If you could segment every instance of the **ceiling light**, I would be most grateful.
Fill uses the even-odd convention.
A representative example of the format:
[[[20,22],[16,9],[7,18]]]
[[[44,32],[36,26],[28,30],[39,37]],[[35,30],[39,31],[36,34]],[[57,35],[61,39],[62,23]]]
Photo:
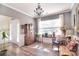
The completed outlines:
[[[35,12],[37,16],[41,16],[44,11],[41,7],[40,3],[38,3],[37,8],[33,11]]]

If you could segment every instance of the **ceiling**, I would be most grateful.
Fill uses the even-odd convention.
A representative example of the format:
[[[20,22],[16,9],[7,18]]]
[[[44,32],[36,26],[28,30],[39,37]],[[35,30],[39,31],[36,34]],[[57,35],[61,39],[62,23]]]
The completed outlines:
[[[66,10],[71,9],[73,4],[71,3],[41,3],[41,7],[42,7],[44,11],[43,15],[47,15],[51,14],[62,11]],[[32,17],[35,17],[35,15],[34,11],[37,6],[37,3],[5,3],[5,5],[20,12]]]

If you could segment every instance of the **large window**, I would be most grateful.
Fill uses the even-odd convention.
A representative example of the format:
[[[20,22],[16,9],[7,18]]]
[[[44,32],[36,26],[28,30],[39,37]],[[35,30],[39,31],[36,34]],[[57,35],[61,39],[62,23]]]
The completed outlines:
[[[55,32],[59,32],[61,25],[61,19],[59,18],[55,19],[42,21],[39,21],[39,34],[44,34],[45,33],[52,34],[53,32],[57,33]]]

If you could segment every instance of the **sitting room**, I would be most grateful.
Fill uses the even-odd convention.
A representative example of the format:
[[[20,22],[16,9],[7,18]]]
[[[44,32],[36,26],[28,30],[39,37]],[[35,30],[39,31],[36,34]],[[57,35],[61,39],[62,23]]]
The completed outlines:
[[[0,56],[79,56],[79,24],[78,26],[79,22],[79,4],[77,3],[0,3]]]

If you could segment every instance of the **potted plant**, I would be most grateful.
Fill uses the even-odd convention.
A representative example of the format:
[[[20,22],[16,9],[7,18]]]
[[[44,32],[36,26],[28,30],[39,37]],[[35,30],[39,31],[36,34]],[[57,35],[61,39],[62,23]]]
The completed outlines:
[[[7,36],[6,32],[3,32],[1,33],[3,42],[2,46],[2,50],[0,51],[0,55],[5,55],[5,54],[7,51],[5,44],[6,46],[6,40]]]
[[[62,27],[61,30],[63,33],[65,37],[66,34],[66,28],[64,27]]]
[[[40,34],[36,33],[35,37],[36,35],[36,41],[39,41],[39,38]]]

